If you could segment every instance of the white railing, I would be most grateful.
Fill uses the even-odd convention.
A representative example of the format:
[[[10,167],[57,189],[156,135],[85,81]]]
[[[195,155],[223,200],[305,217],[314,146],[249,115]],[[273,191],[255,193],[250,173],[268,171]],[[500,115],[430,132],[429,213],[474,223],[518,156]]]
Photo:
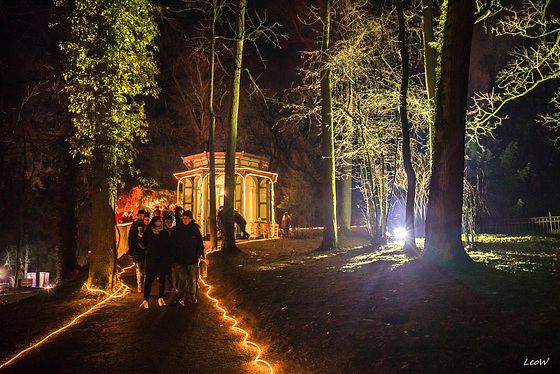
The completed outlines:
[[[484,225],[482,228],[482,232],[493,233],[519,233],[542,234],[560,234],[560,216],[552,216],[550,212],[549,215],[544,217],[535,217],[520,219],[502,220]]]

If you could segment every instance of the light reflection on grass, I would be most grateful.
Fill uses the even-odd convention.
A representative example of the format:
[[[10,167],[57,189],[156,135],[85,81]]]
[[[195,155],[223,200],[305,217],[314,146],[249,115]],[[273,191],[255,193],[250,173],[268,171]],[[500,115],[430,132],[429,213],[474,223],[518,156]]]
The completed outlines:
[[[542,270],[558,274],[558,266],[560,255],[560,238],[554,237],[526,236],[479,235],[474,245],[468,245],[465,241],[466,251],[474,261],[483,263],[492,268],[508,272],[532,272]],[[390,242],[377,249],[368,245],[364,245],[359,243],[333,251],[317,253],[312,249],[316,243],[310,243],[303,247],[301,241],[277,241],[271,244],[294,246],[294,250],[289,255],[267,256],[276,252],[273,250],[257,260],[263,263],[247,266],[252,271],[270,271],[286,269],[295,265],[300,265],[310,262],[327,260],[336,256],[344,255],[350,258],[341,266],[333,266],[330,262],[325,264],[327,269],[337,269],[343,272],[354,272],[366,265],[383,261],[389,263],[392,269],[399,267],[410,260],[403,252],[404,240]],[[424,243],[424,238],[416,238],[418,249],[422,250]],[[252,257],[258,252],[251,252]]]
[[[402,241],[395,241],[381,247],[373,252],[354,257],[347,263],[340,268],[341,271],[346,272],[350,272],[358,270],[358,268],[371,263],[382,261],[392,262],[391,268],[394,269],[402,265],[411,259],[406,256],[402,250],[404,242]]]
[[[532,236],[517,236],[489,235],[480,235],[477,240],[474,247],[468,250],[468,255],[476,261],[484,263],[493,268],[509,272],[531,272],[544,269],[549,271],[556,272],[560,250],[560,239],[552,237]]]

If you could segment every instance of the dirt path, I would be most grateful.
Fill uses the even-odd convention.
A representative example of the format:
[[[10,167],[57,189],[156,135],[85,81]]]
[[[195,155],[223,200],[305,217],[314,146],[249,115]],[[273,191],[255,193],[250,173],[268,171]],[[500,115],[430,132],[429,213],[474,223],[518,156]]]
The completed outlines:
[[[204,295],[206,288],[199,290],[199,302],[182,307],[174,305],[158,307],[156,301],[157,285],[153,286],[149,311],[139,307],[143,296],[138,293],[132,293],[122,298],[114,300],[40,347],[20,358],[10,365],[0,370],[1,373],[36,373],[40,372],[59,373],[194,373],[198,374],[211,373],[243,373],[258,374],[269,372],[266,367],[259,367],[252,362],[256,354],[255,350],[242,344],[243,335],[231,331],[230,325],[213,306],[212,302]],[[134,285],[134,276],[132,270],[128,270],[122,277],[127,285]]]

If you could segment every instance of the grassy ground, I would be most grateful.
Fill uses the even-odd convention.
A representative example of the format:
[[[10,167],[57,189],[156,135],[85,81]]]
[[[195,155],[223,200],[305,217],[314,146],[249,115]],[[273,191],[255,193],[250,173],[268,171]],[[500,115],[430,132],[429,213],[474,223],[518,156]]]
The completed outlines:
[[[333,252],[316,252],[321,238],[306,233],[307,237],[240,243],[243,253],[231,256],[219,252],[209,255],[208,282],[214,286],[213,292],[251,333],[251,339],[262,345],[264,357],[273,364],[276,373],[410,373],[558,372],[560,361],[560,303],[558,261],[560,253],[560,240],[556,238],[528,237],[482,237],[468,253],[480,264],[476,270],[465,274],[449,274],[416,261],[408,261],[401,252],[402,242],[394,242],[378,247],[370,246],[365,238],[359,235],[341,239],[341,249]],[[85,293],[80,287],[83,280],[79,279],[65,287],[13,304],[0,306],[0,354],[2,358],[42,336],[54,325],[60,325],[97,301],[97,297]]]
[[[252,329],[256,339],[265,343],[267,356],[276,364],[278,373],[430,373],[510,371],[517,372],[527,368],[524,364],[533,360],[550,358],[546,365],[530,366],[531,371],[554,372],[560,364],[560,308],[558,262],[560,251],[560,239],[526,237],[522,238],[484,237],[468,253],[481,264],[475,273],[452,275],[405,258],[400,250],[402,242],[390,243],[379,248],[371,247],[358,237],[342,240],[340,251],[323,253],[314,251],[320,242],[319,238],[295,239],[281,239],[269,242],[255,242],[242,245],[244,253],[233,257],[218,253],[210,256],[209,280],[217,285],[216,294],[225,300],[227,306]]]

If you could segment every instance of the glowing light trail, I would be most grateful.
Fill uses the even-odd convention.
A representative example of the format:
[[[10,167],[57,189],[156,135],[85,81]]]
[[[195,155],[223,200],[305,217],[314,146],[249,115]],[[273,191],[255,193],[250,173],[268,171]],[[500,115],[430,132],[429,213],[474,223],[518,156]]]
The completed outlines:
[[[245,336],[243,343],[253,347],[257,349],[258,353],[256,357],[253,362],[257,364],[261,363],[265,365],[269,368],[271,374],[275,373],[274,372],[272,366],[267,361],[260,359],[262,352],[260,347],[255,343],[248,340],[249,335],[247,331],[237,327],[238,321],[234,318],[227,315],[227,311],[223,308],[219,306],[219,301],[215,298],[209,295],[211,290],[212,290],[212,286],[205,282],[202,277],[199,277],[199,281],[201,281],[204,285],[208,287],[206,295],[209,299],[215,302],[214,306],[221,311],[224,318],[234,322],[230,329],[243,333]]]
[[[108,297],[91,307],[90,309],[74,318],[71,322],[55,331],[49,334],[37,343],[21,351],[10,359],[0,365],[0,369],[14,362],[17,358],[41,345],[55,335],[56,335],[67,329],[71,326],[75,324],[83,317],[93,312],[97,308],[108,301],[114,298],[118,298],[123,297],[130,288],[121,282],[120,286],[115,292],[111,294],[107,291],[89,288],[84,282],[84,284],[89,291],[94,292],[99,292],[104,293],[108,295]],[[134,266],[133,264],[132,266],[125,268],[117,274],[117,278],[121,274],[126,270]]]

